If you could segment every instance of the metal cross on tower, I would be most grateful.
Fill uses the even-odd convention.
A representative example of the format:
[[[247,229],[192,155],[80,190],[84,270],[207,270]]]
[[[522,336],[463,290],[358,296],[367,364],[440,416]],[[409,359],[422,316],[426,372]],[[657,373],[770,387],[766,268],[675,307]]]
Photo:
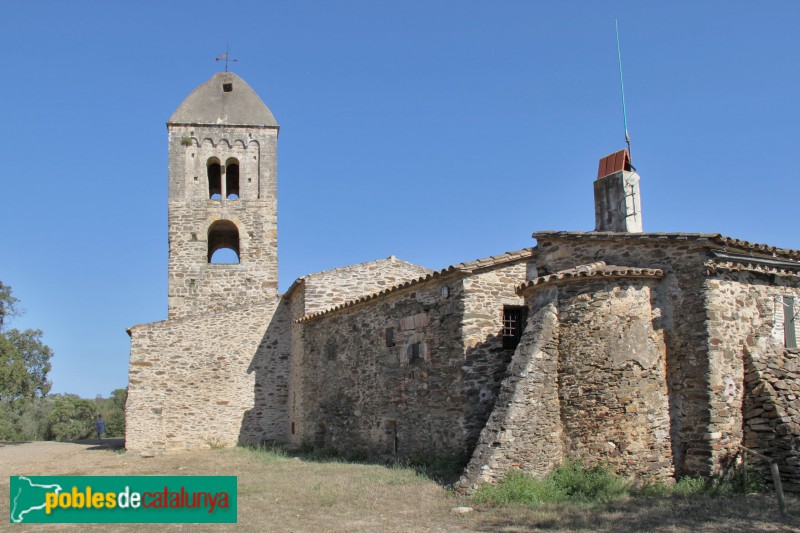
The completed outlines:
[[[228,72],[228,65],[229,61],[232,62],[238,62],[238,59],[229,59],[229,48],[227,44],[226,46],[226,52],[221,54],[215,58],[215,61],[219,61],[224,60],[225,62],[225,72]]]

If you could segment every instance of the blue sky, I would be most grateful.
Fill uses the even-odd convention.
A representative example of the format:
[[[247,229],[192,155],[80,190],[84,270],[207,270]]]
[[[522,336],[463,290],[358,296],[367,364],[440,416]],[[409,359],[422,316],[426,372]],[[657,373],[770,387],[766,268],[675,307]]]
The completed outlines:
[[[129,342],[125,327],[166,318],[167,246],[167,143],[165,122],[184,98],[222,66],[213,59],[229,45],[238,62],[233,69],[257,91],[279,121],[279,266],[282,291],[299,275],[392,255],[434,268],[532,245],[531,232],[546,229],[589,230],[593,228],[592,184],[600,158],[624,146],[614,26],[618,18],[634,163],[640,171],[645,231],[713,232],[798,249],[800,42],[800,3],[794,1],[602,2],[364,1],[183,2],[7,2],[3,7],[2,47],[6,73],[0,86],[3,115],[0,144],[4,160],[0,280],[12,286],[26,312],[14,325],[41,328],[54,352],[52,390],[92,397],[126,385]]]

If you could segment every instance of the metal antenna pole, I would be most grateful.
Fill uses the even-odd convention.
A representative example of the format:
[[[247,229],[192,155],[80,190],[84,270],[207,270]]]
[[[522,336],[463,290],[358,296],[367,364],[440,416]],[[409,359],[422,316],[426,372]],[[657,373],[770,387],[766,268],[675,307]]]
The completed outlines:
[[[615,24],[617,44],[618,58],[620,80],[622,100],[623,117],[624,121],[625,135],[625,139],[628,149],[629,156],[632,163],[632,154],[630,137],[628,132],[626,106],[624,91],[624,86],[622,68],[619,33],[618,26],[618,20],[615,19]]]

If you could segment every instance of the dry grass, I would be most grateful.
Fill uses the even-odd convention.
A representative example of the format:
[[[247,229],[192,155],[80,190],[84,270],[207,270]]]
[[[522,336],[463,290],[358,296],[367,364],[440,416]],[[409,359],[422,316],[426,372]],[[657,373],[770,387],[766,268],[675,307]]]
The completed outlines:
[[[96,475],[152,474],[173,475],[238,475],[239,523],[235,525],[158,525],[158,531],[216,531],[236,528],[241,531],[639,531],[797,531],[800,527],[797,518],[779,518],[773,497],[759,495],[736,499],[714,499],[696,496],[690,498],[628,499],[593,508],[567,505],[547,505],[534,508],[518,506],[475,506],[475,512],[459,515],[450,512],[453,507],[472,504],[409,469],[335,462],[311,462],[279,454],[241,449],[209,450],[150,458],[95,449],[85,445],[60,443],[31,443],[0,447],[0,513],[8,517],[8,476],[18,474],[41,475],[91,474]],[[108,531],[110,526],[55,524],[35,528],[63,531]],[[114,525],[114,531],[153,531],[153,525]],[[800,501],[790,497],[790,514],[800,517]],[[28,531],[24,526],[6,526],[11,531]]]

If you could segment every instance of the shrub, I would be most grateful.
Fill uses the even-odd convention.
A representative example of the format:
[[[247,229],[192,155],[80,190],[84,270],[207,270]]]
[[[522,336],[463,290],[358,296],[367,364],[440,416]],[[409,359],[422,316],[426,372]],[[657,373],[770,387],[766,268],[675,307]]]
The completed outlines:
[[[435,457],[414,455],[396,463],[399,466],[413,468],[419,474],[439,483],[451,483],[457,480],[463,471],[470,457],[463,454],[455,454],[453,455],[437,456]]]
[[[477,503],[500,504],[506,504],[517,503],[531,505],[536,505],[548,502],[555,502],[562,501],[565,496],[547,479],[537,479],[518,471],[511,471],[498,484],[484,484],[480,486],[473,496],[473,500]]]
[[[358,463],[367,461],[369,458],[369,453],[362,449],[348,449],[340,454],[340,459],[346,462]]]
[[[543,478],[537,479],[518,471],[510,471],[498,484],[482,484],[472,497],[476,503],[537,505],[547,503],[569,503],[588,504],[607,501],[628,496],[641,497],[664,497],[677,496],[686,497],[701,495],[714,498],[725,497],[746,492],[759,492],[765,489],[762,476],[756,470],[748,469],[747,486],[744,486],[744,473],[742,468],[737,468],[729,475],[719,479],[710,479],[694,477],[684,477],[671,486],[661,482],[650,483],[635,489],[626,481],[613,473],[605,466],[586,467],[579,461],[569,461]]]
[[[0,400],[0,440],[13,441],[63,440],[76,440],[94,435],[96,414],[102,414],[106,422],[105,437],[124,437],[125,429],[125,408],[127,389],[115,389],[109,398],[82,399],[73,394],[58,394],[32,398],[24,398],[13,400]]]
[[[569,461],[539,480],[519,471],[512,471],[495,485],[483,484],[473,496],[477,503],[501,504],[518,503],[532,505],[567,502],[576,503],[589,503],[602,502],[629,495],[629,483],[612,473],[607,467],[599,466],[588,468],[579,461]]]
[[[609,468],[604,466],[596,466],[588,469],[579,461],[569,461],[555,470],[548,476],[556,487],[565,494],[569,500],[582,501],[605,501],[627,495],[629,488],[629,483],[611,472]]]
[[[341,459],[341,454],[337,449],[330,447],[323,448],[313,448],[304,452],[302,451],[298,454],[304,459],[312,461],[333,461]]]
[[[307,444],[306,443],[292,454],[308,461],[316,461],[321,462],[336,461],[352,463],[366,462],[371,458],[370,453],[364,450],[356,448],[341,450],[331,447],[315,448]]]

